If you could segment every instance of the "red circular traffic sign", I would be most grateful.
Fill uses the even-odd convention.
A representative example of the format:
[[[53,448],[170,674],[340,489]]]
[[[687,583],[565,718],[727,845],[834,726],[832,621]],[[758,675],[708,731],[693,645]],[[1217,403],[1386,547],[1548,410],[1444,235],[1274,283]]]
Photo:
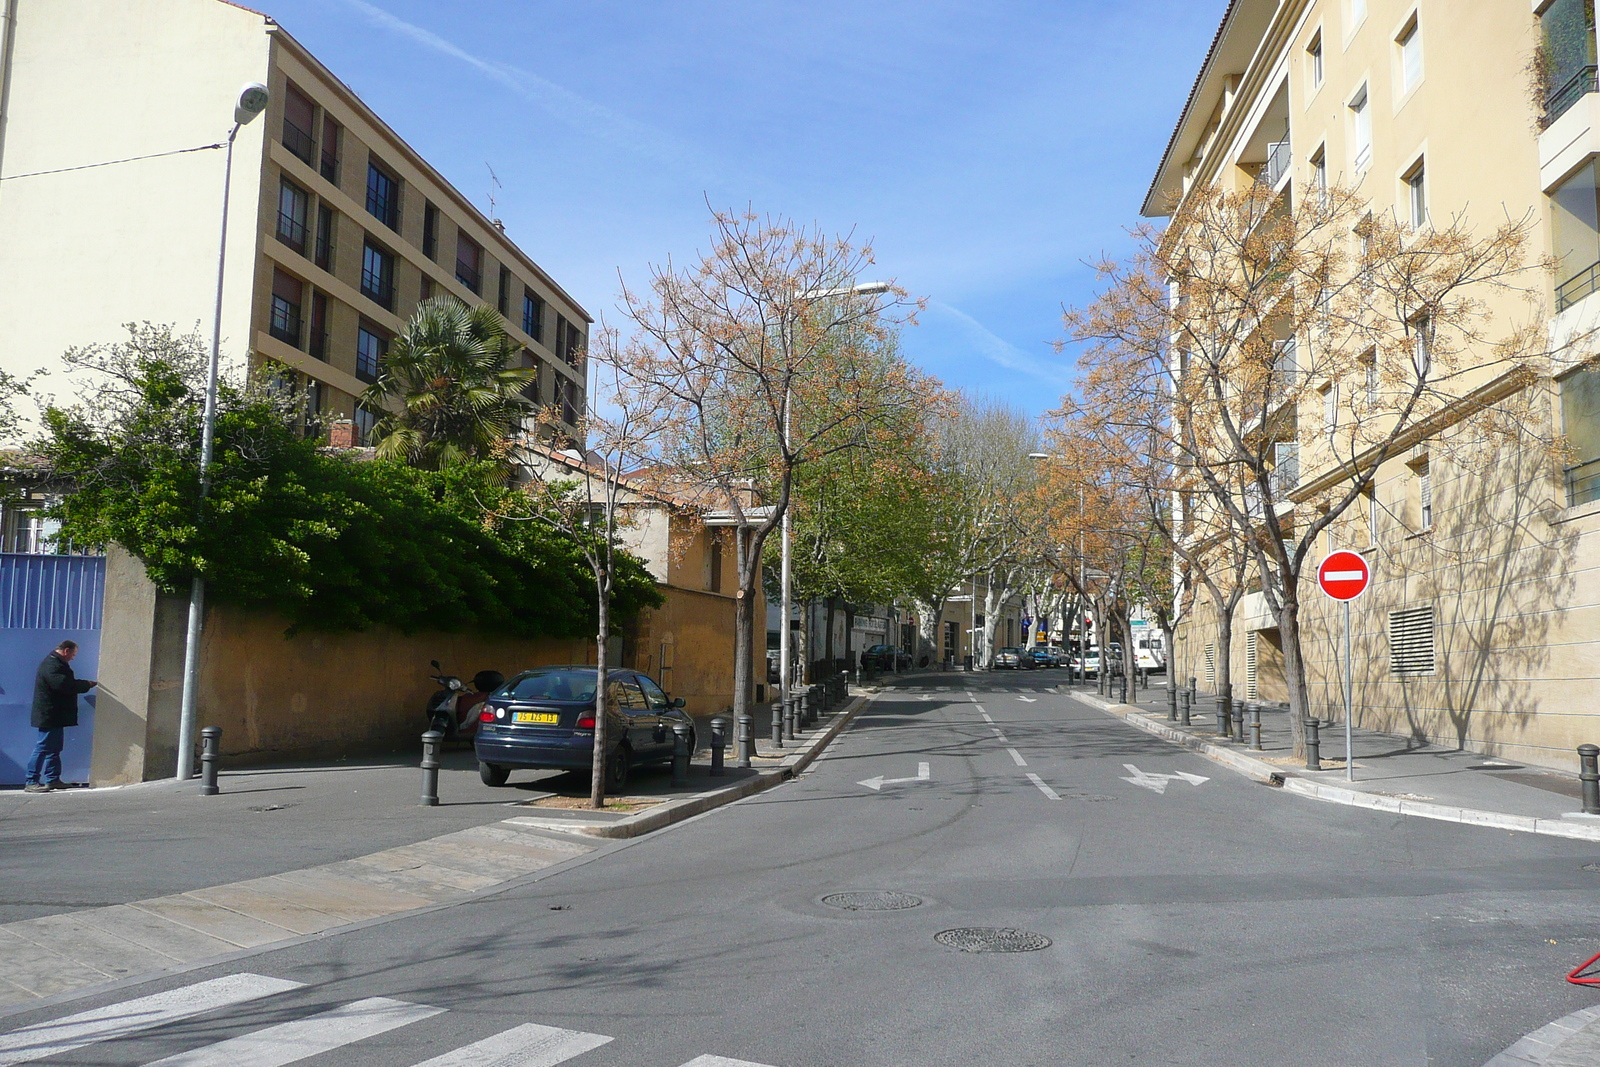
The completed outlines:
[[[1367,561],[1357,552],[1341,550],[1328,555],[1318,567],[1317,578],[1319,586],[1328,597],[1340,601],[1350,601],[1362,595],[1371,583],[1371,571]]]

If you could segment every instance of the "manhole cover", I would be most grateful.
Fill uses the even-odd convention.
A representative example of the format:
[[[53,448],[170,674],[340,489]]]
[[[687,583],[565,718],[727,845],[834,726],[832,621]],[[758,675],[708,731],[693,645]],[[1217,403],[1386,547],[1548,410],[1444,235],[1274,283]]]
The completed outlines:
[[[821,898],[821,904],[844,910],[857,911],[887,911],[913,908],[923,903],[921,898],[910,894],[893,891],[859,891],[830,894]]]
[[[987,952],[1011,953],[1036,951],[1049,947],[1052,943],[1049,938],[1033,932],[1011,928],[959,928],[939,932],[934,939],[939,943],[968,953]]]

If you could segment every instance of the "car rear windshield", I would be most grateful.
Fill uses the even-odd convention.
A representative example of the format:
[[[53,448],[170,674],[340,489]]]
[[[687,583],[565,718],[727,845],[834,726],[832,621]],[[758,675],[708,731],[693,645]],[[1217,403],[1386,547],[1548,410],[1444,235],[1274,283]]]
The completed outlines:
[[[592,701],[594,696],[595,674],[593,670],[550,669],[530,671],[515,677],[494,695],[518,701]]]
[[[1003,647],[1000,651],[1001,654],[1019,654],[1019,649],[1012,647]]]

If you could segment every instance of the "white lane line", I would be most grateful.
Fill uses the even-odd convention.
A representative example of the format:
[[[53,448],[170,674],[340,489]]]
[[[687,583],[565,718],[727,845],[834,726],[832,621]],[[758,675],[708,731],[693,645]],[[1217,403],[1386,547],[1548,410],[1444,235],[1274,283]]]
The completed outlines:
[[[277,1067],[340,1048],[344,1046],[442,1013],[445,1009],[379,997],[374,997],[344,1005],[323,1013],[273,1026],[155,1061],[145,1067]]]
[[[1021,754],[1014,748],[1008,748],[1007,750],[1017,766],[1022,767],[1026,767],[1027,765]]]
[[[748,1061],[710,1055],[702,1055],[680,1066],[684,1067],[766,1067],[768,1066]]]
[[[1061,800],[1060,796],[1035,773],[1029,772],[1025,776],[1032,782],[1051,800]]]
[[[614,1040],[608,1036],[527,1023],[425,1061],[414,1067],[553,1067],[581,1054]]]
[[[994,720],[992,718],[987,712],[980,709],[980,713],[985,722],[993,724]]]
[[[0,1067],[7,1067],[69,1052],[94,1043],[121,1038],[209,1011],[302,987],[302,983],[242,972],[83,1012],[0,1035]]]

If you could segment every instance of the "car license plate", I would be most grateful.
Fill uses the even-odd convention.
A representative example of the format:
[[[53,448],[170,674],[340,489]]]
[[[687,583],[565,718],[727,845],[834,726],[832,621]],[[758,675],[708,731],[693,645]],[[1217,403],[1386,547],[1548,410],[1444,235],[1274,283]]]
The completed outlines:
[[[557,724],[559,720],[558,714],[541,712],[514,712],[513,717],[514,723],[533,724]]]

